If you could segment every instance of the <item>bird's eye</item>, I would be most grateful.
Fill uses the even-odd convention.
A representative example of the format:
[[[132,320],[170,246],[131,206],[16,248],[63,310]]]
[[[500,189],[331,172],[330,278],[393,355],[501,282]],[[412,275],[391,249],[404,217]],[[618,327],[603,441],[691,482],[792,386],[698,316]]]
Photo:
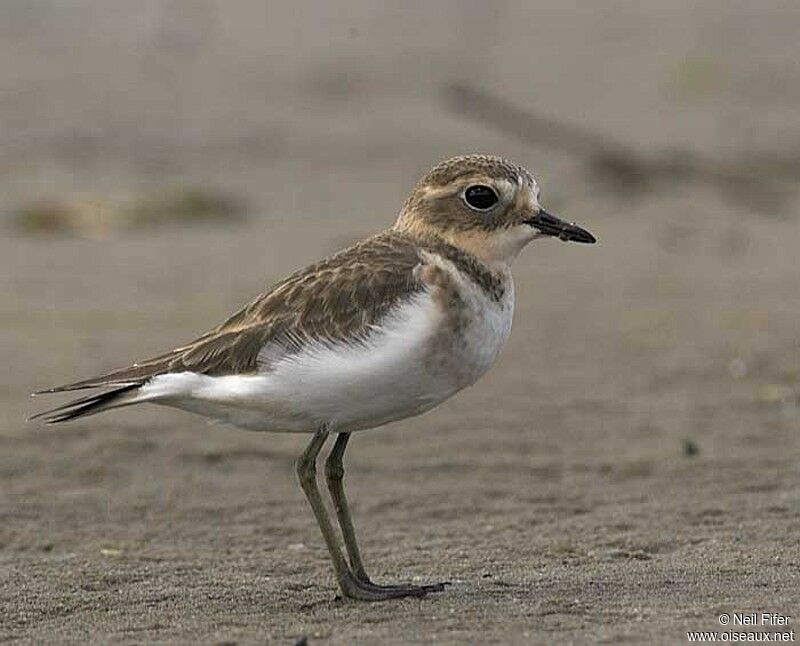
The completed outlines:
[[[484,185],[474,185],[467,188],[464,194],[464,200],[471,208],[482,211],[492,208],[498,201],[497,195],[491,187]]]

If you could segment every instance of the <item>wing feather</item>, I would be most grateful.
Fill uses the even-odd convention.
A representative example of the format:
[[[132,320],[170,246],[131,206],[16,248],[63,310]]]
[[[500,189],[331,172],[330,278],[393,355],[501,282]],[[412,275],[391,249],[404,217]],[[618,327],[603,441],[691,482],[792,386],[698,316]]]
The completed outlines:
[[[211,375],[243,374],[266,368],[264,361],[276,360],[281,354],[297,351],[301,344],[309,340],[331,342],[358,338],[402,300],[425,288],[414,269],[422,262],[416,247],[410,238],[400,232],[388,231],[373,237],[291,275],[241,309],[216,328],[185,345],[150,359],[95,377],[43,391],[37,394],[136,384],[140,384],[157,375],[174,372],[190,371]],[[260,359],[261,351],[269,344],[269,349]]]

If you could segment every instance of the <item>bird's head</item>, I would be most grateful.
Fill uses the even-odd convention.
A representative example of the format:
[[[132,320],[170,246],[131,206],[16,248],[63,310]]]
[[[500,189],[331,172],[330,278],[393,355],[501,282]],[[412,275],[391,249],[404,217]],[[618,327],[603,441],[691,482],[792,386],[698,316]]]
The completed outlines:
[[[536,238],[545,237],[556,237],[566,241],[595,243],[594,235],[576,225],[562,220],[544,210],[539,203],[540,192],[537,182],[526,169],[502,158],[484,155],[467,155],[449,159],[437,165],[421,179],[408,198],[395,225],[396,229],[415,235],[428,236],[434,235],[494,266],[508,266],[524,246]]]

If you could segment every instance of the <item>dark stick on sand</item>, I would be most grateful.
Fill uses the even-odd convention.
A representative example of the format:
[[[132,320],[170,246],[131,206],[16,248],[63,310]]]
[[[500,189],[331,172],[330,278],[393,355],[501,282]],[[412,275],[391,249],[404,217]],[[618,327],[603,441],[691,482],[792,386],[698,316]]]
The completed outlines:
[[[688,149],[662,151],[647,159],[629,146],[585,127],[567,123],[538,114],[529,108],[521,108],[487,92],[462,83],[452,83],[445,87],[444,97],[446,106],[452,111],[511,135],[534,146],[542,146],[587,159],[587,171],[600,185],[619,193],[653,191],[659,188],[672,188],[679,182],[710,186],[735,204],[776,211],[796,189],[800,168],[784,159],[760,157],[743,161],[723,163],[706,157]]]

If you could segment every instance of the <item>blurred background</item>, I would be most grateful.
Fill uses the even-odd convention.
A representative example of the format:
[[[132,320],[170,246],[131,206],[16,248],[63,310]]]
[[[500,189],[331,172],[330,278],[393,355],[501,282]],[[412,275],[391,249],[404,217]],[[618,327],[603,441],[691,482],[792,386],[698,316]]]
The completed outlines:
[[[713,627],[716,609],[744,610],[759,603],[779,612],[798,602],[796,543],[800,515],[798,190],[800,185],[800,3],[571,1],[338,2],[7,0],[0,4],[0,505],[0,638],[117,635],[143,639],[323,637],[343,643],[355,639],[573,638],[669,637],[686,627]],[[531,169],[540,181],[544,205],[596,233],[598,246],[535,244],[516,263],[518,307],[510,346],[487,379],[427,416],[357,437],[349,454],[355,514],[376,573],[457,580],[436,611],[419,613],[413,605],[346,611],[371,622],[338,622],[326,557],[290,468],[305,438],[249,435],[168,410],[121,411],[55,429],[26,424],[24,418],[50,402],[28,400],[29,392],[143,359],[202,333],[288,272],[391,224],[416,179],[442,158],[472,152],[504,155]]]

